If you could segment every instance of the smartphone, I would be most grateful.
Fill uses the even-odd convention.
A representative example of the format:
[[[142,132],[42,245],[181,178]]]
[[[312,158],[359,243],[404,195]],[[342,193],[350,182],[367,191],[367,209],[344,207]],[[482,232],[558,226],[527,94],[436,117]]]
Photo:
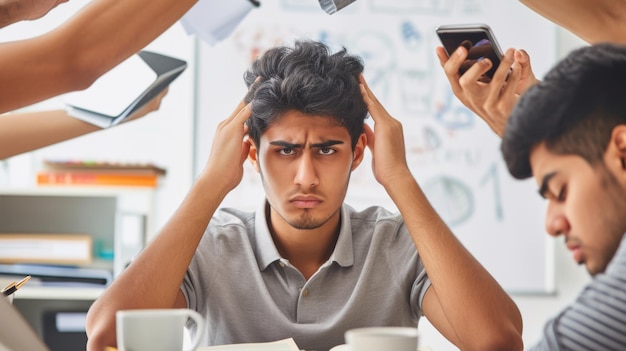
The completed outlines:
[[[494,66],[485,74],[490,80],[501,62],[502,52],[490,27],[485,24],[458,24],[456,25],[443,25],[436,28],[436,32],[448,56],[449,56],[460,46],[464,46],[468,51],[468,56],[465,62],[461,66],[459,73],[462,74],[477,61],[482,58],[489,58]]]

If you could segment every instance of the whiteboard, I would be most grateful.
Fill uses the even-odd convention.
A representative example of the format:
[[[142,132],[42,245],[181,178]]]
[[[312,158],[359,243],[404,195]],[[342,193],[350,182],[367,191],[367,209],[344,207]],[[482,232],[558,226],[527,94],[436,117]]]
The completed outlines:
[[[246,19],[229,39],[215,46],[199,44],[198,108],[196,156],[196,172],[202,168],[207,159],[213,133],[218,123],[229,115],[247,91],[241,75],[255,56],[278,44],[290,43],[297,38],[309,38],[325,42],[335,49],[343,45],[352,53],[360,55],[365,61],[365,78],[378,98],[392,115],[403,122],[409,164],[412,172],[437,211],[463,243],[509,293],[551,293],[554,288],[552,242],[546,234],[543,224],[545,204],[537,194],[534,180],[516,181],[509,176],[499,151],[499,139],[488,127],[453,96],[433,49],[439,44],[433,28],[443,24],[486,22],[491,26],[503,50],[510,47],[524,48],[530,53],[535,74],[540,78],[554,62],[556,53],[555,26],[513,0],[360,0],[334,15],[326,15],[313,0],[266,1]],[[346,202],[358,209],[378,204],[394,211],[394,204],[371,174],[371,159],[368,151],[366,159],[353,174]],[[263,188],[258,176],[247,163],[246,172],[240,185],[226,199],[222,205],[254,210],[263,196]]]

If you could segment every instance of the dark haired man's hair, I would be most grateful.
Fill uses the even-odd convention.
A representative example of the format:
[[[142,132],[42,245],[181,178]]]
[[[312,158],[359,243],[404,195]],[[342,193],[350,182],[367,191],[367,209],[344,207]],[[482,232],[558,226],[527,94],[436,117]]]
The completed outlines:
[[[576,49],[549,71],[544,80],[524,93],[514,108],[507,124],[501,145],[501,149],[509,171],[516,178],[521,179],[533,176],[529,158],[532,148],[544,141],[547,149],[557,154],[574,154],[583,157],[592,167],[602,161],[614,127],[620,124],[626,124],[626,46],[603,43]]]
[[[250,90],[244,100],[251,103],[252,115],[248,121],[249,135],[258,146],[262,133],[278,118],[288,111],[294,110],[310,115],[334,118],[338,124],[345,127],[350,134],[353,148],[363,131],[364,120],[367,115],[367,108],[361,94],[357,75],[363,72],[363,64],[360,57],[348,54],[345,48],[333,54],[328,47],[322,43],[311,41],[296,41],[293,48],[284,46],[273,48],[255,60],[243,77]]]

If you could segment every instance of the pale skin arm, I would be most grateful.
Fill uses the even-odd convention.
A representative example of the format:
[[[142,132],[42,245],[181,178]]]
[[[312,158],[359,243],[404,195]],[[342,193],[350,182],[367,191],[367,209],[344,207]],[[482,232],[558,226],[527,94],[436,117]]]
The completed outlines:
[[[51,10],[60,4],[69,1],[67,0],[0,0],[0,28],[1,28],[14,23],[25,20],[32,20],[40,18],[47,14]]]
[[[0,113],[13,110],[71,91],[85,89],[101,75],[144,47],[172,25],[195,4],[197,0],[94,0],[76,14],[54,30],[34,38],[0,44],[0,87],[4,87],[0,101]]]
[[[626,43],[626,1],[622,0],[520,0],[520,2],[544,17],[568,30],[590,44],[603,42]]]
[[[521,95],[531,86],[538,82],[532,70],[528,54],[522,50],[508,49],[502,58],[501,63],[490,82],[483,82],[481,77],[491,68],[492,62],[488,59],[484,59],[473,64],[463,75],[459,75],[459,69],[467,57],[468,53],[464,47],[459,47],[448,57],[442,47],[437,47],[436,52],[454,94],[463,104],[483,119],[498,136],[502,136],[509,116],[515,104]]]
[[[0,160],[43,147],[90,133],[101,129],[96,126],[69,116],[64,110],[53,110],[32,112],[13,113],[0,116]],[[159,108],[162,98],[166,95],[168,90],[166,89],[131,116],[125,122],[137,119]]]
[[[218,126],[207,165],[178,209],[150,244],[134,259],[132,264],[118,277],[94,303],[88,312],[86,327],[88,338],[88,351],[101,351],[107,346],[116,346],[115,319],[116,311],[124,309],[149,308],[183,308],[188,306],[180,288],[187,269],[206,228],[215,211],[226,195],[239,184],[243,175],[243,163],[246,159],[251,145],[244,137],[247,133],[247,128],[244,124],[251,114],[250,107],[242,102],[228,119],[224,121]]]
[[[432,283],[423,300],[423,311],[431,323],[449,340],[462,350],[521,350],[523,346],[522,341],[522,320],[517,306],[494,279],[462,245],[431,206],[408,168],[405,151],[404,138],[401,123],[388,114],[361,77],[363,96],[374,122],[373,130],[367,124],[365,130],[369,147],[373,156],[372,166],[374,175],[378,182],[383,185],[402,215]]]

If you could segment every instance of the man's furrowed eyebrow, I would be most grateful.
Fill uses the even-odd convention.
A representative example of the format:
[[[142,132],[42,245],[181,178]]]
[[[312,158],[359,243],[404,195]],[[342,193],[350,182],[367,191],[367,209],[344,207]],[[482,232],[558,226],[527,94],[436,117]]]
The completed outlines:
[[[556,172],[552,172],[543,176],[542,180],[541,185],[538,191],[540,196],[544,198],[548,197],[545,195],[548,190],[548,184],[551,178],[553,178],[556,174]]]
[[[320,148],[326,148],[331,146],[340,144],[344,144],[344,142],[340,140],[330,140],[320,143],[315,143],[311,145],[311,147]]]
[[[284,141],[272,141],[268,143],[271,145],[280,146],[286,148],[292,149],[299,148],[303,148],[303,144],[297,144],[291,143]]]
[[[291,143],[284,141],[281,140],[277,141],[272,141],[269,143],[270,145],[281,146],[281,147],[293,149],[298,148],[302,148],[305,146],[302,144],[297,144]],[[324,142],[311,144],[312,149],[313,148],[325,148],[333,146],[333,145],[344,144],[344,141],[338,140],[330,140]]]

